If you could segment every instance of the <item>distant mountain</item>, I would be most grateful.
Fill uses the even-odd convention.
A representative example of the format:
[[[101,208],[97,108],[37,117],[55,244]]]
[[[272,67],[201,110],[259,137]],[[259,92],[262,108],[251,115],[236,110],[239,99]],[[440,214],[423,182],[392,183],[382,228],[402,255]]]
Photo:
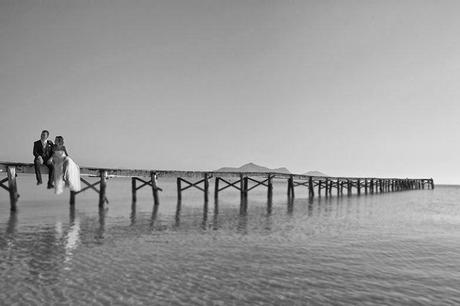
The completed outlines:
[[[305,173],[302,175],[314,176],[318,176],[327,177],[330,175],[327,175],[319,171],[309,171]]]
[[[224,167],[214,171],[221,172],[273,172],[290,174],[290,172],[287,168],[283,167],[274,169],[272,169],[252,163],[248,163],[239,167]]]

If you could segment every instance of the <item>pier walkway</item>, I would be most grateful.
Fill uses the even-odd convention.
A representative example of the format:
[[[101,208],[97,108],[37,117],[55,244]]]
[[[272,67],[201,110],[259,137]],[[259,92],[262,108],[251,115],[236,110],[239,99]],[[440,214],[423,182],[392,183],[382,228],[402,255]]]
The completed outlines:
[[[194,171],[158,170],[80,167],[82,188],[79,192],[70,192],[70,205],[75,205],[77,195],[88,190],[94,190],[99,195],[99,207],[103,207],[108,202],[106,194],[107,179],[111,177],[130,177],[132,186],[132,198],[133,204],[137,199],[136,191],[147,186],[152,189],[153,200],[155,207],[159,207],[160,201],[158,192],[162,191],[158,181],[163,177],[175,177],[177,181],[177,193],[178,201],[182,200],[182,192],[190,188],[195,188],[203,192],[205,202],[209,201],[209,182],[214,179],[214,196],[217,200],[219,192],[232,187],[240,192],[242,203],[247,200],[249,192],[257,187],[262,186],[267,188],[267,198],[271,199],[273,192],[273,180],[285,180],[287,184],[287,196],[291,199],[295,197],[295,187],[303,187],[307,189],[309,198],[313,198],[316,192],[319,197],[323,192],[325,196],[332,196],[334,188],[337,196],[342,196],[345,190],[347,195],[356,194],[368,194],[434,188],[434,182],[432,178],[386,178],[364,177],[346,177],[312,176],[297,174],[291,174],[271,172],[234,172]],[[6,162],[0,162],[0,188],[5,190],[9,193],[11,210],[16,211],[19,196],[17,187],[18,183],[17,174],[34,174],[34,164],[30,163]],[[94,183],[88,182],[87,177],[96,177],[99,179]],[[41,167],[42,174],[47,174],[48,170],[45,166]],[[6,175],[3,179],[2,174]]]

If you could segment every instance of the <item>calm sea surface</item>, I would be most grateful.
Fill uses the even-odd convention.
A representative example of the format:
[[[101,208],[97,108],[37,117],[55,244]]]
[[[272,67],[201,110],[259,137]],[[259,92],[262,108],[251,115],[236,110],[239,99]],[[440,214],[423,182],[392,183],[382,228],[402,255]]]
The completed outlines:
[[[238,190],[227,189],[221,193],[217,208],[211,192],[207,208],[203,202],[203,193],[191,190],[184,191],[181,206],[177,209],[175,181],[161,179],[159,185],[165,189],[160,195],[161,203],[158,212],[154,215],[151,188],[139,189],[137,205],[131,206],[130,180],[120,179],[109,180],[108,190],[109,208],[101,211],[97,208],[98,195],[90,190],[78,196],[75,209],[69,209],[68,193],[58,196],[40,186],[35,186],[33,176],[18,176],[20,199],[17,213],[10,215],[8,193],[0,190],[0,303],[4,305],[110,305],[341,305],[399,305],[403,304],[434,305],[460,304],[460,187],[437,186],[435,190],[408,191],[382,194],[323,198],[308,201],[306,188],[296,188],[296,200],[291,204],[286,199],[286,183],[275,184],[272,210],[267,209],[266,190],[259,187],[250,192],[247,210],[241,210]]]

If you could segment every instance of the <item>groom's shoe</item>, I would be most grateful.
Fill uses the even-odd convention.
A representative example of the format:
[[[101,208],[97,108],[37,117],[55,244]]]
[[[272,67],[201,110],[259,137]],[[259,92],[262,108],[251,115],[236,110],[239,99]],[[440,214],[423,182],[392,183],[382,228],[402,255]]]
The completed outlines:
[[[50,183],[49,182],[47,188],[50,189],[54,188],[54,184]]]
[[[37,181],[37,184],[35,185],[41,185],[43,183],[41,181]]]

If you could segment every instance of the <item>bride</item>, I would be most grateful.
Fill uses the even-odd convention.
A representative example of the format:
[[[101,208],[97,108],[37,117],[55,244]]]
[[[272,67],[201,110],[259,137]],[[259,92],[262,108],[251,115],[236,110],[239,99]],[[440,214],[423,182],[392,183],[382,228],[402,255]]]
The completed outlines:
[[[54,169],[54,185],[56,194],[61,194],[64,190],[64,186],[69,187],[71,191],[80,191],[81,187],[80,180],[80,170],[78,165],[69,157],[64,144],[64,140],[62,136],[57,136],[55,139],[55,143],[52,152],[52,162]]]

